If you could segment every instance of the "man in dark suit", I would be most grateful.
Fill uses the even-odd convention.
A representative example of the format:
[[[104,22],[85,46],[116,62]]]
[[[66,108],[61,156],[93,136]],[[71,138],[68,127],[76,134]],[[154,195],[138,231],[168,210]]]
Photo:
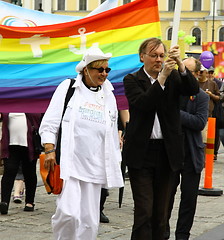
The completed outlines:
[[[130,119],[126,134],[126,140],[124,146],[124,156],[127,163],[135,208],[134,213],[134,222],[131,239],[134,240],[163,240],[164,236],[168,206],[173,179],[173,172],[183,168],[183,136],[180,121],[179,95],[193,95],[198,93],[199,89],[197,80],[185,66],[180,59],[180,52],[178,46],[173,47],[169,50],[167,59],[165,61],[166,49],[163,43],[158,38],[151,38],[144,41],[139,48],[140,61],[144,63],[140,70],[133,74],[128,74],[124,79],[124,83],[125,91],[129,104]],[[179,71],[174,69],[176,64],[178,65]]]
[[[176,240],[188,240],[190,236],[190,231],[192,226],[196,209],[197,200],[199,184],[200,182],[201,172],[204,166],[204,156],[205,158],[204,150],[205,144],[203,143],[201,131],[203,130],[207,122],[209,105],[209,97],[201,88],[199,93],[190,97],[181,97],[180,101],[181,105],[181,121],[183,132],[185,136],[185,150],[184,167],[182,170],[175,172],[175,179],[171,196],[168,216],[167,231],[165,235],[165,239],[169,239],[170,232],[169,227],[169,220],[173,206],[174,200],[178,185],[180,184],[180,176],[181,178],[181,199],[179,207],[179,212],[175,232]],[[201,63],[197,60],[193,58],[189,58],[183,61],[185,65],[196,77],[201,68]]]

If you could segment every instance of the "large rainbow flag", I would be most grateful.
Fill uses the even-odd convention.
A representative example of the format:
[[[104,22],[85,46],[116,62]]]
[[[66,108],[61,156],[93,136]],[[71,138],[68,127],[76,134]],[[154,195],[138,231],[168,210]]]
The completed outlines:
[[[157,0],[138,0],[90,17],[75,21],[65,23],[33,27],[13,27],[0,25],[0,112],[45,112],[53,93],[60,82],[67,78],[72,78],[76,76],[75,67],[82,58],[83,54],[87,48],[96,45],[100,47],[104,52],[110,52],[114,55],[110,60],[109,64],[112,69],[108,77],[115,89],[114,93],[117,99],[118,109],[127,109],[128,107],[123,88],[123,78],[126,74],[136,71],[141,65],[138,55],[138,48],[142,41],[150,37],[161,37],[161,32]]]

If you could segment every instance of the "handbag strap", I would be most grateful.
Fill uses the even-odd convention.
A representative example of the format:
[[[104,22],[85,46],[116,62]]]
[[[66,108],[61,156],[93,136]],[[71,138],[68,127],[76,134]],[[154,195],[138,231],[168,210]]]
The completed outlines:
[[[67,107],[67,105],[73,94],[74,94],[75,88],[72,88],[72,87],[76,80],[74,78],[69,80],[71,80],[71,81],[66,95],[64,105],[62,116],[61,121],[63,117],[66,109]]]
[[[62,119],[66,110],[67,106],[68,103],[74,93],[75,89],[76,88],[72,88],[73,84],[75,83],[75,79],[70,79],[71,81],[67,91],[65,99],[64,106],[63,110],[60,124],[58,132],[57,144],[56,149],[56,160],[57,164],[60,164],[60,160],[61,140],[61,131],[62,131],[61,127]]]

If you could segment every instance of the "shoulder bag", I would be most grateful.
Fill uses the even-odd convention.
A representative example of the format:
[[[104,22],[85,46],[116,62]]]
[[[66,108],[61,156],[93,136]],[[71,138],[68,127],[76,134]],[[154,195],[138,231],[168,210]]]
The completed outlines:
[[[61,138],[61,122],[60,124],[56,148],[55,154],[56,152],[56,163],[57,163],[54,167],[54,171],[50,170],[49,173],[44,167],[45,155],[44,153],[40,155],[40,170],[41,176],[45,186],[45,188],[48,194],[60,194],[62,190],[63,182],[63,181],[60,177],[60,158]],[[63,110],[61,119],[61,121],[63,117],[68,103],[73,94],[74,94],[75,88],[72,88],[73,83],[74,85],[75,79],[71,79],[71,80],[66,96]]]

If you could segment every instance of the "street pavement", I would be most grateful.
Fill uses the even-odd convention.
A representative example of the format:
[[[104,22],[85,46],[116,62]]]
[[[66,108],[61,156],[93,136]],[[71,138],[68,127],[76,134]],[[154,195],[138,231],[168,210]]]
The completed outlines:
[[[38,184],[35,203],[36,204],[34,212],[23,212],[24,203],[18,204],[11,202],[8,215],[0,215],[0,240],[53,240],[50,220],[53,213],[54,213],[56,196],[47,194],[43,185],[38,168]],[[98,237],[97,240],[130,240],[131,231],[133,219],[133,202],[128,178],[125,182],[125,187],[122,206],[119,209],[118,198],[118,189],[112,189],[106,202],[104,212],[110,218],[110,223],[104,224],[100,224]],[[190,240],[224,240],[224,195],[218,196],[203,196],[199,195],[197,209],[194,224],[191,233]],[[214,162],[212,186],[215,189],[224,190],[224,149],[222,146],[219,152],[217,161]],[[174,235],[175,225],[177,217],[178,207],[180,196],[179,190],[178,189],[170,223],[171,225],[171,240],[175,239]],[[204,188],[204,172],[203,170],[200,187]]]

